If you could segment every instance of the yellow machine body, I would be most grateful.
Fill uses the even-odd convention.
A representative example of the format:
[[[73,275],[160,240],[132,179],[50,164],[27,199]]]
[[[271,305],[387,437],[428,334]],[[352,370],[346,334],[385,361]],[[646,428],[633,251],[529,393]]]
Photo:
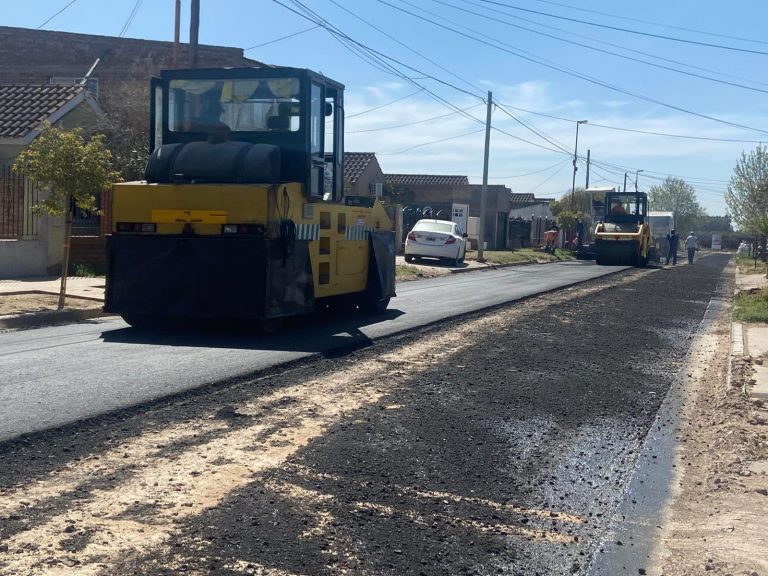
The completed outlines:
[[[369,251],[368,232],[373,231],[389,231],[392,223],[381,203],[376,201],[373,207],[351,206],[329,203],[309,203],[303,194],[301,184],[289,183],[276,186],[247,184],[148,184],[144,182],[130,182],[114,185],[112,201],[112,231],[117,232],[117,222],[155,224],[155,230],[144,235],[196,235],[226,238],[222,231],[224,224],[261,226],[267,238],[278,238],[281,219],[295,222],[297,241],[309,240],[309,252],[316,299],[365,291],[368,275]]]

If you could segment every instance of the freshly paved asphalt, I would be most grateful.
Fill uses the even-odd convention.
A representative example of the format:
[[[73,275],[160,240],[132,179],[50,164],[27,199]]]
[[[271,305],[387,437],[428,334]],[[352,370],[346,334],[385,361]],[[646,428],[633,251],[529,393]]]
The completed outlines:
[[[377,338],[596,278],[622,270],[618,267],[599,267],[590,262],[577,262],[542,265],[529,265],[459,274],[400,284],[386,314],[376,317],[349,317],[339,320],[307,319],[277,335],[264,335],[245,332],[191,333],[151,333],[134,330],[118,319],[108,319],[76,324],[0,334],[0,441],[151,401],[160,397],[227,380],[250,377],[267,368],[315,354],[338,355],[346,350],[368,346]]]

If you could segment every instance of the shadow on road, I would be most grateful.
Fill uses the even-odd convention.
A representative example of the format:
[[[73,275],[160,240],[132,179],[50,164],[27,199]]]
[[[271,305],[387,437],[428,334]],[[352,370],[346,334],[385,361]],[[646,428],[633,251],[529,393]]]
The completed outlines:
[[[244,323],[191,324],[167,329],[150,330],[130,327],[102,332],[101,336],[104,342],[127,344],[176,346],[317,353],[327,357],[338,357],[372,345],[372,340],[362,332],[362,328],[396,319],[405,313],[397,309],[388,309],[384,314],[366,315],[359,313],[350,313],[340,316],[330,316],[326,313],[287,319],[282,329],[278,332],[270,334],[262,333],[254,324]]]

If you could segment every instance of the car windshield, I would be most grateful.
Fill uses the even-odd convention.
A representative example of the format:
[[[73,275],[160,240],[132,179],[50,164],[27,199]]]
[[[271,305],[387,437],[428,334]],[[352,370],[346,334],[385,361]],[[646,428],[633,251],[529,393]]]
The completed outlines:
[[[446,233],[450,234],[453,230],[453,223],[449,222],[419,222],[414,226],[414,230],[419,231],[424,231]]]
[[[274,131],[299,131],[300,86],[298,78],[271,78],[267,79],[217,79],[171,80],[169,88],[169,129],[176,132],[197,131],[212,127],[225,127],[235,132]]]

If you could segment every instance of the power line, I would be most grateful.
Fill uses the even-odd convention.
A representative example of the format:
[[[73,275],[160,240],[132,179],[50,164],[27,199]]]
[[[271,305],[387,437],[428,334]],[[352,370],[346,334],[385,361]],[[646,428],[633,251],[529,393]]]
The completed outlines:
[[[457,114],[457,112],[449,112],[449,113],[421,120],[401,124],[369,129],[360,130],[346,131],[347,134],[363,133],[388,130],[412,126],[451,116]],[[476,104],[476,105],[462,109],[465,111],[481,106],[482,104]]]
[[[516,6],[493,0],[481,0],[482,2],[502,6],[511,9],[572,22],[607,29],[638,35],[667,40],[677,42],[727,50],[748,53],[762,55],[768,55],[768,52],[747,49],[730,46],[684,39],[664,35],[656,34],[618,27],[557,15]]]
[[[453,136],[440,139],[428,142],[417,144],[399,151],[395,152],[383,153],[379,153],[382,155],[395,155],[407,152],[416,148],[422,147],[455,139],[482,132],[486,129],[481,128],[480,129],[460,134]]]
[[[423,54],[407,45],[395,37],[349,10],[334,0],[328,0],[332,3],[349,14],[403,47],[413,53],[447,73],[451,76],[476,90],[480,91],[479,88],[460,76],[459,76]]]
[[[439,83],[484,101],[481,97],[435,77],[425,73],[398,60],[383,54],[353,39],[342,32],[305,6],[298,0],[290,0],[296,5],[301,7],[308,14],[302,14],[284,4],[279,0],[272,0],[290,11],[321,26],[334,36],[347,41],[349,44],[364,50],[390,70],[392,74],[423,90],[437,101],[442,103],[451,109],[461,113],[467,118],[484,125],[483,121],[470,115],[451,103],[404,74],[391,65],[384,62],[382,58],[394,62],[403,67],[421,74]],[[341,43],[346,46],[346,43]]]
[[[563,162],[559,169],[552,174],[540,183],[534,187],[528,190],[528,193],[532,193],[548,182],[556,176],[567,166],[567,162]]]
[[[68,8],[76,2],[78,0],[72,0],[69,2],[62,8],[37,27],[36,29],[40,29],[54,19],[54,18],[62,13]]]
[[[520,178],[529,176],[537,174],[551,170],[564,164],[569,162],[569,159],[565,159],[555,164],[542,169],[522,174],[502,176],[489,176],[489,179],[505,179]],[[469,176],[472,178],[481,178],[481,176]]]
[[[570,40],[522,26],[457,6],[448,3],[441,0],[432,0],[436,3],[505,25],[523,30],[562,42],[631,61],[665,70],[722,84],[768,94],[768,90],[758,88],[715,78],[655,63],[592,46],[583,43]],[[501,14],[508,15],[507,13],[489,8],[488,9]],[[464,0],[468,4],[478,6],[476,3]]]
[[[565,153],[570,154],[569,150],[565,148],[565,146],[558,142],[552,139],[547,136],[540,133],[536,130],[530,127],[521,119],[507,110],[501,105],[497,104],[497,106],[501,111],[520,124],[549,143],[556,147],[561,151]]]
[[[259,44],[244,49],[244,53],[245,52],[274,43],[305,33],[320,27],[319,23],[318,25],[313,26],[294,33],[290,34]]]
[[[389,3],[385,0],[376,0],[394,9],[405,13],[434,25],[475,41],[489,46],[543,66],[559,71],[563,73],[629,96],[643,100],[688,114],[742,129],[763,133],[768,133],[767,131],[724,120],[693,111],[617,87],[606,82],[569,69],[533,56],[525,56],[526,52],[515,48],[503,48],[510,45],[494,39],[495,43],[484,40],[439,23]],[[482,36],[489,37],[485,34],[478,33]]]
[[[608,13],[590,9],[575,6],[550,0],[535,0],[535,1],[548,4],[599,15],[617,19],[631,21],[669,29],[679,30],[693,33],[742,41],[759,44],[768,44],[768,42],[747,38],[694,29],[683,27],[670,25],[651,21]]]
[[[347,119],[365,114],[391,105],[399,102],[416,95],[422,92],[424,88],[421,89],[402,97],[390,102],[353,114],[347,115],[346,114],[345,119]]]
[[[136,0],[134,6],[119,35],[122,38],[127,31],[134,19],[143,1],[144,0]]]

